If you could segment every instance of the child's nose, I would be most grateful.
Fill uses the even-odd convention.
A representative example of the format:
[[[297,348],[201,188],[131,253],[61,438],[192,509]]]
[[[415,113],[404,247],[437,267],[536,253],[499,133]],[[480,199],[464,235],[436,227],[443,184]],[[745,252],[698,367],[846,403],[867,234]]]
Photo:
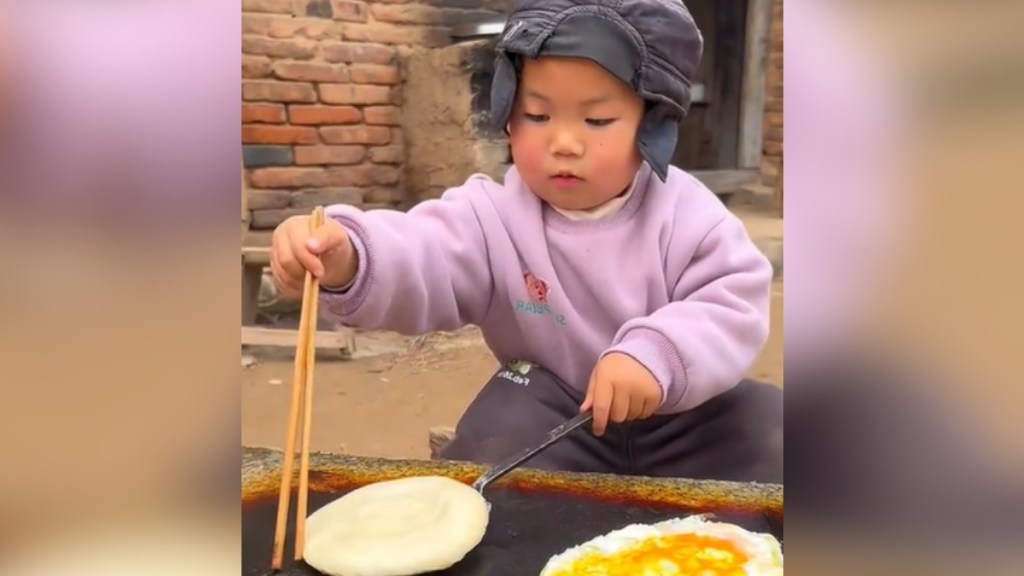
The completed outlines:
[[[583,147],[582,142],[574,132],[570,130],[556,130],[552,143],[552,153],[557,156],[580,156],[583,152]]]

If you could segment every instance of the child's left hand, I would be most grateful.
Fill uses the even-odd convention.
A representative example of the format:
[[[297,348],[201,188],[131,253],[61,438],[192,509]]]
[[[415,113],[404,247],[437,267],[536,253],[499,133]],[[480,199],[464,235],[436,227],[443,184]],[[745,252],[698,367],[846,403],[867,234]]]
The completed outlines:
[[[586,397],[581,407],[581,413],[593,407],[593,433],[598,436],[603,434],[609,421],[619,423],[631,420],[646,418],[656,410],[662,400],[662,390],[652,374],[642,365],[628,355],[620,353],[610,353],[603,357],[597,364],[592,373]]]

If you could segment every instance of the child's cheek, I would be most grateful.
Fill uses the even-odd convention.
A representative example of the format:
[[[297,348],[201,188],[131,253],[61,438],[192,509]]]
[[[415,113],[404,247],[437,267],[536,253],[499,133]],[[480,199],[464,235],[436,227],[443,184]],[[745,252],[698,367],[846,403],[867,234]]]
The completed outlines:
[[[588,154],[590,166],[601,167],[601,171],[604,176],[603,180],[614,187],[627,185],[633,178],[641,163],[641,158],[635,144],[635,139],[624,133],[611,135],[595,143]]]
[[[528,126],[513,126],[513,131],[510,140],[514,162],[521,173],[528,174],[541,170],[543,157],[545,149],[543,140],[531,132]]]

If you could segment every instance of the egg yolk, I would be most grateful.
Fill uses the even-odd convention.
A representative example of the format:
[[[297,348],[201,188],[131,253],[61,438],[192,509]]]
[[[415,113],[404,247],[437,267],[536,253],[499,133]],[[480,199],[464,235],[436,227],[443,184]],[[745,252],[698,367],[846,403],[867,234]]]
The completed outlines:
[[[690,534],[682,534],[646,540],[609,556],[598,553],[587,555],[557,574],[567,576],[575,575],[600,576],[657,576],[670,575],[715,576],[745,576],[744,566],[749,558],[728,540]]]

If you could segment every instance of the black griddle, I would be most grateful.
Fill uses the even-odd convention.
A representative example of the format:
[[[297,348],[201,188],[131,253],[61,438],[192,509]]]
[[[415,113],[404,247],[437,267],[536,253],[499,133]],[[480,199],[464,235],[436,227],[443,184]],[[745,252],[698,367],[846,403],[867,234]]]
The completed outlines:
[[[782,540],[781,510],[735,509],[711,509],[707,506],[690,507],[636,499],[616,498],[598,490],[589,493],[584,485],[567,491],[562,484],[547,490],[541,487],[504,482],[486,491],[487,500],[493,504],[484,539],[458,564],[447,570],[430,573],[436,576],[536,576],[551,557],[567,548],[632,523],[652,523],[698,513],[713,513],[717,520],[731,522],[750,530],[769,533]],[[243,576],[262,576],[270,574],[270,555],[278,497],[268,493],[243,500],[242,532]],[[319,576],[318,572],[304,563],[291,560],[294,553],[295,518],[293,512],[288,525],[288,540],[285,547],[285,563],[280,574],[287,576]],[[314,491],[311,479],[309,495],[309,513],[354,489],[355,485]],[[295,509],[294,497],[290,510]]]

